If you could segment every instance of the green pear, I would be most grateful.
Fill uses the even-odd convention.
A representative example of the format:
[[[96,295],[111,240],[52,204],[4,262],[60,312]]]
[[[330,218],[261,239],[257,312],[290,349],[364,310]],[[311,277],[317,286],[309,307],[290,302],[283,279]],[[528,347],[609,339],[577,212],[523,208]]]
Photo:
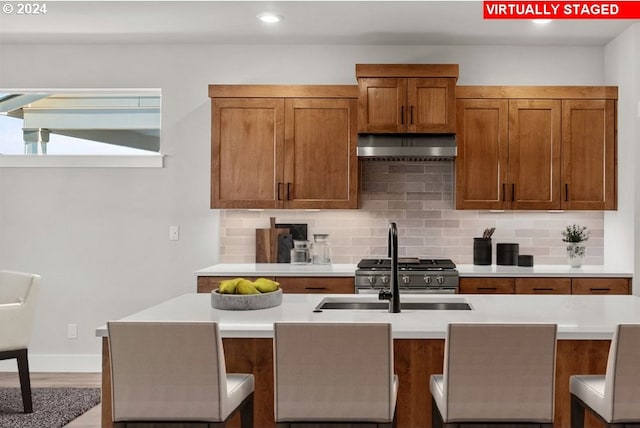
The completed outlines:
[[[237,278],[233,279],[230,279],[221,281],[219,285],[219,293],[224,294],[234,294],[236,290],[237,284],[244,278]]]
[[[257,289],[253,282],[250,281],[245,279],[240,280],[237,285],[235,290],[237,295],[238,294],[258,294],[260,293]]]
[[[262,293],[267,293],[276,291],[279,287],[279,283],[275,281],[269,279],[263,278],[259,278],[254,281],[254,284],[258,291]]]

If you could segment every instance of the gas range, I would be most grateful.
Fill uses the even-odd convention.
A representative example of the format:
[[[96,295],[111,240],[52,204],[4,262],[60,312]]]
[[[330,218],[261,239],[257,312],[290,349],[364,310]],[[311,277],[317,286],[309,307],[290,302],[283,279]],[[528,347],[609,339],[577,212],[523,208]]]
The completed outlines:
[[[458,272],[452,260],[444,259],[399,258],[398,263],[398,282],[401,293],[417,293],[421,294],[428,293],[457,293],[458,287]],[[358,263],[355,275],[355,283],[356,293],[376,293],[380,290],[389,287],[389,283],[391,268],[391,259],[363,259]]]

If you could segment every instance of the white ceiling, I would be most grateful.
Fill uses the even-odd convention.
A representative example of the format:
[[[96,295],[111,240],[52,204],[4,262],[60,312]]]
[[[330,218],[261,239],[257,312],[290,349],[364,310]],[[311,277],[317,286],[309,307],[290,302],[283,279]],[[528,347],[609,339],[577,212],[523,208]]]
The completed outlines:
[[[412,45],[470,44],[508,45],[605,45],[638,20],[559,20],[542,27],[527,20],[483,20],[481,1],[286,1],[63,1],[48,0],[46,15],[34,16],[0,13],[0,41],[7,43],[168,43],[267,44],[339,44]],[[284,21],[275,25],[263,24],[255,16],[264,11],[270,11],[284,16]]]

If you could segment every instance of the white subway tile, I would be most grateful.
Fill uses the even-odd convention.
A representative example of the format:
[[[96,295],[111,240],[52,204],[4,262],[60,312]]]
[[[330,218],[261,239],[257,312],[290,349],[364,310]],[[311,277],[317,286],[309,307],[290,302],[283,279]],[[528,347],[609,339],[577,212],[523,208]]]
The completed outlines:
[[[586,225],[592,233],[587,245],[586,264],[601,264],[603,260],[604,213],[597,211],[546,212],[540,211],[519,211],[491,212],[487,210],[455,210],[454,191],[454,163],[362,162],[361,167],[361,210],[323,210],[311,212],[303,210],[220,210],[220,261],[230,263],[253,262],[255,258],[255,228],[269,228],[269,218],[275,216],[278,223],[307,223],[310,240],[313,233],[329,233],[332,244],[334,263],[356,263],[364,257],[386,257],[388,225],[391,220],[398,224],[402,255],[429,257],[450,257],[457,263],[472,263],[473,238],[480,236],[485,228],[496,227],[493,239],[494,245],[499,242],[519,242],[521,254],[534,254],[536,264],[567,264],[566,244],[562,242],[561,232],[568,224]]]

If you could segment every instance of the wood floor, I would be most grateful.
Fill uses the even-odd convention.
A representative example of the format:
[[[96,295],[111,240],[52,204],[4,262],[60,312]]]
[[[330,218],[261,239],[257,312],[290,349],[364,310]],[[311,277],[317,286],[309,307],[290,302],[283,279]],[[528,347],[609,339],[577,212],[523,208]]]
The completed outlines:
[[[31,373],[31,388],[42,387],[101,387],[101,373]],[[100,428],[101,424],[101,406],[98,405],[93,408],[65,426],[65,428]],[[18,373],[12,373],[0,372],[0,387],[19,387]]]

